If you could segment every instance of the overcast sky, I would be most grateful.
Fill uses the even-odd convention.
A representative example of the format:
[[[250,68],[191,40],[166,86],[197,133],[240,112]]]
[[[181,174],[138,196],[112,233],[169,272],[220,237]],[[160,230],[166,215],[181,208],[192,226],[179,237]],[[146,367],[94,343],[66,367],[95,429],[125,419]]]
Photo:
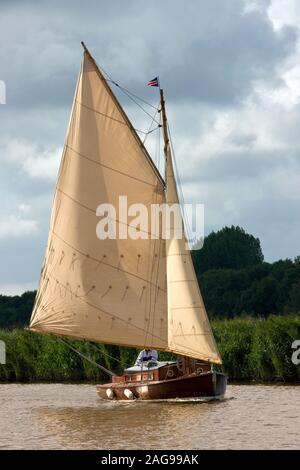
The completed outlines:
[[[97,61],[117,82],[151,102],[158,101],[157,89],[146,87],[145,83],[159,74],[166,93],[167,105],[177,164],[180,173],[185,202],[205,203],[206,233],[229,225],[238,225],[260,238],[266,261],[300,256],[300,45],[299,41],[300,2],[296,0],[191,0],[184,2],[177,0],[151,1],[142,0],[80,1],[0,1],[0,79],[7,83],[7,105],[0,105],[1,206],[0,213],[0,293],[20,293],[27,289],[36,288],[47,238],[52,196],[76,81],[82,57],[81,39],[85,41]],[[147,125],[123,96],[125,108],[139,127]]]

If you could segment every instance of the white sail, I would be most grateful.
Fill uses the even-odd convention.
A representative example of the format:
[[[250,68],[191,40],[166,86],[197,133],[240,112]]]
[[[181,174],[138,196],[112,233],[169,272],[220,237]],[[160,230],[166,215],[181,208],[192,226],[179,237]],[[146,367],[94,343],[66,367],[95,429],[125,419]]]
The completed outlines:
[[[76,90],[53,203],[48,243],[37,296],[30,323],[31,330],[119,345],[155,348],[217,363],[221,361],[211,330],[197,281],[190,253],[186,246],[186,239],[177,240],[173,237],[166,241],[160,236],[155,240],[148,234],[147,239],[120,238],[100,240],[96,235],[96,228],[99,221],[97,210],[98,205],[106,202],[118,208],[119,196],[127,196],[128,206],[136,203],[143,204],[151,214],[151,204],[179,203],[170,150],[167,145],[166,172],[166,191],[162,179],[128,119],[91,56],[86,50]],[[127,224],[116,215],[115,219],[117,232]]]
[[[167,348],[167,319],[165,253],[165,242],[161,239],[113,239],[99,240],[96,235],[96,228],[99,218],[96,214],[97,205],[107,202],[117,207],[119,195],[128,196],[128,204],[143,203],[148,209],[152,203],[160,204],[165,200],[163,182],[126,116],[89,53],[85,51],[83,63],[76,91],[53,204],[49,237],[39,288],[30,324],[32,330],[115,344],[163,349]],[[117,231],[122,222],[117,221]]]
[[[174,218],[171,217],[169,231],[171,236],[166,242],[167,270],[168,320],[168,349],[179,354],[192,357],[219,364],[222,362],[213,336],[195,272],[190,252],[188,248],[185,236],[178,239],[176,237],[176,230],[181,228],[184,235],[184,224],[181,217],[179,228],[174,225]],[[174,173],[171,154],[169,145],[167,145],[166,154],[166,202],[170,207],[174,204],[179,204],[179,200]]]

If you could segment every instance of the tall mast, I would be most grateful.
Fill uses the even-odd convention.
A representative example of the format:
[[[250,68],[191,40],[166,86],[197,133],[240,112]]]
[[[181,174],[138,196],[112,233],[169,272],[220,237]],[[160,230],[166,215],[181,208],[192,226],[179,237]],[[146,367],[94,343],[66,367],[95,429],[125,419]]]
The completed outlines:
[[[166,173],[167,165],[168,152],[169,142],[169,138],[167,126],[167,120],[165,106],[164,94],[163,89],[160,89],[161,110],[162,114],[163,135],[164,139],[164,145],[165,165],[165,182],[167,185],[167,177]]]
[[[166,237],[166,262],[168,321],[168,350],[183,356],[187,356],[218,364],[222,363],[211,329],[197,279],[186,237],[184,231],[184,218],[182,212],[181,219],[182,236],[177,239],[176,228],[180,226],[175,221],[168,221],[169,237]],[[166,204],[170,207],[180,203],[173,165],[165,106],[164,94],[162,89],[160,89],[161,106],[163,129],[165,164],[165,182],[166,186],[165,195]]]

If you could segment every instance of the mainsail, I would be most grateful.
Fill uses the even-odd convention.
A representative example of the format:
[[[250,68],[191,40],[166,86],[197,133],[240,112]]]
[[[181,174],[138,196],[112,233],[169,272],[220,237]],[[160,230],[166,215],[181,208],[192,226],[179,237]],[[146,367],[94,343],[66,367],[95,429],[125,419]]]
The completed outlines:
[[[119,195],[127,195],[129,205],[142,202],[149,210],[152,203],[161,204],[164,200],[164,185],[135,132],[91,56],[86,50],[75,95],[53,204],[49,237],[39,288],[30,325],[32,330],[97,341],[132,346],[145,346],[163,349],[168,346],[165,260],[165,242],[161,239],[113,239],[99,240],[96,235],[96,228],[99,218],[96,214],[97,206],[104,202],[117,207]],[[116,220],[117,230],[122,221]]]
[[[98,205],[106,202],[118,208],[119,196],[127,195],[128,206],[139,202],[149,209],[154,204],[178,202],[178,198],[169,145],[167,149],[166,168],[166,191],[159,173],[123,110],[89,52],[85,50],[76,90],[53,203],[49,235],[40,283],[30,324],[30,330],[107,343],[139,347],[147,347],[170,351],[216,363],[221,362],[210,327],[190,256],[184,240],[164,240],[160,232],[157,238],[150,236],[135,240],[129,238],[99,239],[96,235]],[[127,224],[117,215],[115,220],[118,233]]]

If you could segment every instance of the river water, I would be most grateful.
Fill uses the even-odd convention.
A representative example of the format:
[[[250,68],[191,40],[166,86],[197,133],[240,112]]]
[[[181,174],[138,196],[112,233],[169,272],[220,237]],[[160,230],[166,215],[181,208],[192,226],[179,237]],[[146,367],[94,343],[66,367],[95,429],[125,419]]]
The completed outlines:
[[[22,385],[18,384],[2,384],[0,388],[0,448],[5,449],[182,449],[300,449],[300,386],[228,385],[226,399],[220,402],[175,401],[167,402],[114,402],[104,401],[97,397],[94,385],[38,384]]]

